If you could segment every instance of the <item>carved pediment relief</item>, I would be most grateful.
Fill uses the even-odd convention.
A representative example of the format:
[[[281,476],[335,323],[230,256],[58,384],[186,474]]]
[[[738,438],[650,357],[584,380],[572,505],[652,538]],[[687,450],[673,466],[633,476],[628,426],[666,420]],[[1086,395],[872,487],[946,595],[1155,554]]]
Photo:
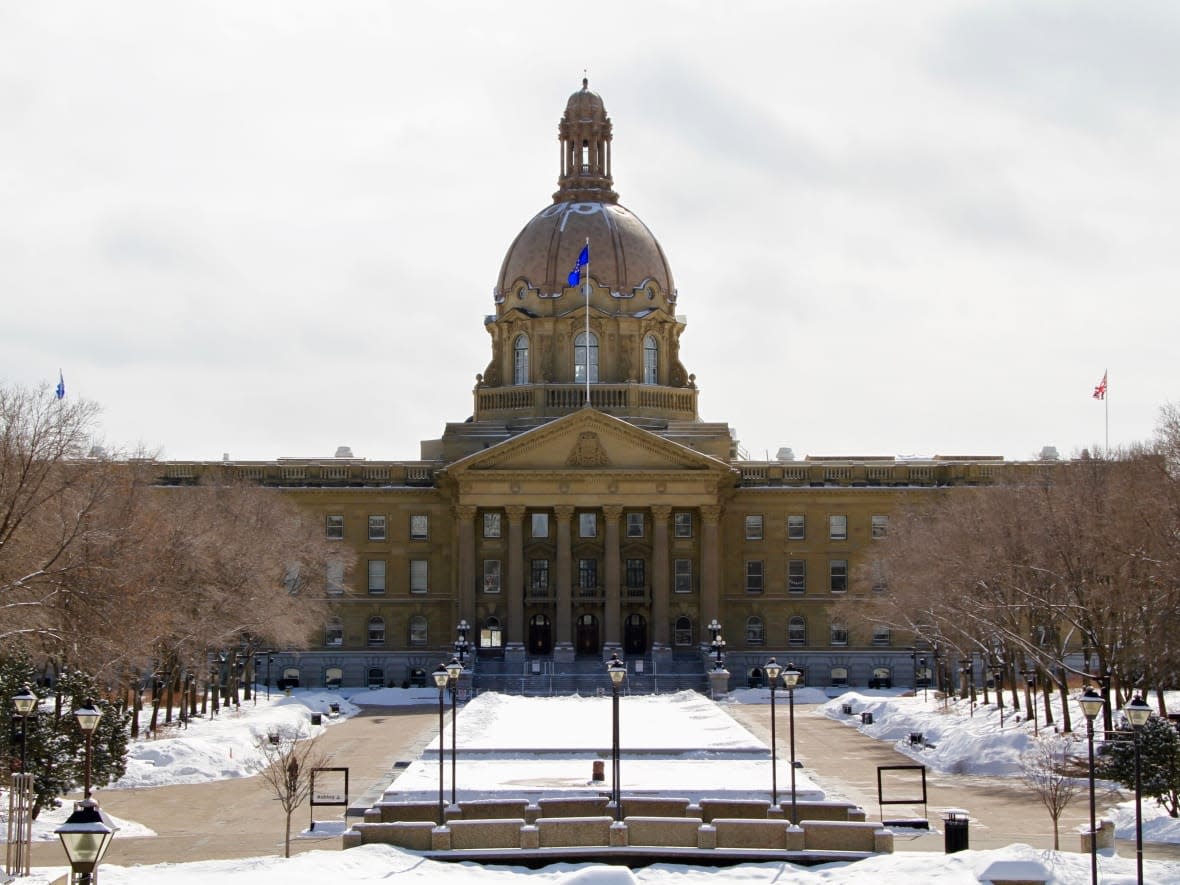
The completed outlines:
[[[602,467],[610,464],[610,460],[603,447],[596,432],[590,431],[583,431],[579,436],[577,442],[566,461],[566,466],[575,467]]]

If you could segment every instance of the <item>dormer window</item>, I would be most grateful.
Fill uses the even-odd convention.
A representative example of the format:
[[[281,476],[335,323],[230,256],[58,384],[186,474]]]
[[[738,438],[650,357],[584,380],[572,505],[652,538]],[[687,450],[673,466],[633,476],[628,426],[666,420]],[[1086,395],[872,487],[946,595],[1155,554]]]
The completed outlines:
[[[583,140],[581,148],[581,170],[582,174],[589,174],[590,170],[590,150],[588,140]]]
[[[658,343],[654,335],[649,335],[644,338],[643,351],[643,384],[658,384]]]
[[[514,355],[513,384],[518,385],[529,384],[529,344],[527,336],[521,334],[514,341]]]

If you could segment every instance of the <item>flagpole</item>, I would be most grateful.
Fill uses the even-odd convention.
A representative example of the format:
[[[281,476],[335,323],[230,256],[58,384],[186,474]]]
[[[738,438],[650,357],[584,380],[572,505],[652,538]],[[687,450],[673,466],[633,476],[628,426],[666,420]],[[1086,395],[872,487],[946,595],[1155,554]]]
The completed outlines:
[[[1109,458],[1109,391],[1108,370],[1104,370],[1104,381],[1106,384],[1106,392],[1104,396],[1105,430],[1105,448],[1104,457]]]
[[[584,285],[585,305],[585,342],[586,386],[586,406],[590,405],[590,321],[590,296],[589,273],[590,269],[589,250],[589,238],[587,237],[585,243],[587,254],[587,259],[583,281]]]

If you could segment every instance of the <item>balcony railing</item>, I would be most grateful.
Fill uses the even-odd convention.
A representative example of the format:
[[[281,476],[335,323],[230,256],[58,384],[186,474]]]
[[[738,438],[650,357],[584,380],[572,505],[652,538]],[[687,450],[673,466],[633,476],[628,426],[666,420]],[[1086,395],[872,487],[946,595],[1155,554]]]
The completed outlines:
[[[584,384],[563,384],[547,383],[490,388],[481,388],[476,390],[475,419],[520,417],[524,415],[555,416],[575,411],[586,405],[587,389]],[[697,390],[693,388],[677,388],[636,383],[606,384],[593,384],[589,386],[590,405],[603,412],[629,416],[661,417],[682,420],[697,420]]]

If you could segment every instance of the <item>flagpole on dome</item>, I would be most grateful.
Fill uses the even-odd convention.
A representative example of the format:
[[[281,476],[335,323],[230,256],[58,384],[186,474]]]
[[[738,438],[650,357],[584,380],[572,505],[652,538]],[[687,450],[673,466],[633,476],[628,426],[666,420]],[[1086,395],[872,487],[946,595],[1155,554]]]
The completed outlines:
[[[590,293],[589,272],[590,268],[589,247],[589,238],[587,237],[585,243],[584,251],[585,257],[585,270],[583,278],[585,302],[585,332],[586,390],[586,405],[589,406],[591,400],[590,385]]]
[[[1093,398],[1104,401],[1105,423],[1104,457],[1109,455],[1109,411],[1108,388],[1108,370],[1104,370],[1103,380],[1094,389]]]

